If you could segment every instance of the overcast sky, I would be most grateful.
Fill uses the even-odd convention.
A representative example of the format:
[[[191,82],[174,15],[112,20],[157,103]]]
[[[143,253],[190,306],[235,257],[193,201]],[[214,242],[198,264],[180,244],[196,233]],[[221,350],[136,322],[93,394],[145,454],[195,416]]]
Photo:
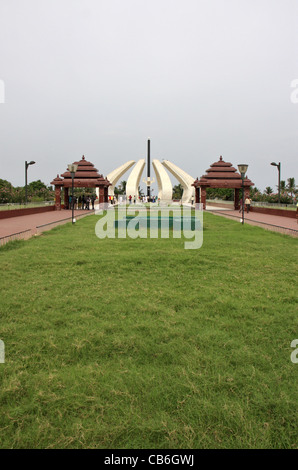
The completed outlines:
[[[295,91],[291,84],[298,76],[298,0],[0,0],[0,79],[5,86],[5,102],[0,104],[0,178],[9,180],[13,185],[24,185],[24,161],[37,161],[28,171],[29,181],[40,179],[48,184],[72,162],[86,156],[104,176],[127,160],[146,158],[147,138],[151,138],[151,158],[168,159],[196,178],[201,176],[220,155],[235,166],[239,163],[249,164],[248,176],[261,189],[271,185],[276,191],[277,171],[269,162],[282,162],[282,180],[294,176],[298,184],[298,104],[291,100]]]

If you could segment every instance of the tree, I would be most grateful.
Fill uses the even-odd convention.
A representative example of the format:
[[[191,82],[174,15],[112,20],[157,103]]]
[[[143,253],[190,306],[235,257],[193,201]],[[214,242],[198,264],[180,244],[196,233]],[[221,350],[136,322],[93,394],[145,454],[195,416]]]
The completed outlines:
[[[50,200],[54,198],[54,193],[52,189],[52,187],[48,187],[40,180],[30,182],[27,187],[28,189],[28,195],[30,200],[36,202],[42,200]]]
[[[273,193],[273,189],[272,188],[268,186],[268,187],[265,188],[265,194],[268,195],[272,194]]]
[[[230,188],[207,188],[206,192],[207,198],[208,199],[213,199],[232,200],[234,199],[234,189]]]
[[[13,193],[13,187],[11,183],[6,180],[0,179],[0,203],[4,204],[7,203],[12,202],[13,196],[12,191]]]
[[[255,187],[251,187],[250,190],[251,195],[253,195],[257,193],[261,193],[260,192],[259,188]]]
[[[263,194],[262,193],[260,189],[256,187],[251,187],[250,190],[250,196],[253,201],[257,201],[259,202],[264,200],[266,196]],[[242,189],[241,191],[241,198],[242,196]]]
[[[13,202],[16,203],[20,203],[20,204],[25,202],[25,188],[23,187],[16,187],[14,188],[13,189]]]
[[[114,193],[117,195],[121,195],[125,194],[126,190],[126,183],[128,183],[124,180],[118,185],[119,186],[114,188]]]
[[[0,179],[0,203],[4,204],[7,203],[23,203],[25,200],[25,187],[15,187],[9,182],[5,180]],[[54,192],[51,186],[47,187],[44,183],[39,180],[31,182],[27,187],[28,191],[28,200],[31,201],[54,200]]]
[[[287,190],[290,192],[291,196],[292,198],[293,196],[294,191],[295,193],[296,186],[295,182],[295,178],[288,178],[287,181],[288,182],[287,186]]]
[[[74,195],[77,197],[84,195],[82,194],[86,195],[88,194],[89,196],[96,195],[96,189],[94,188],[86,188],[82,187],[84,188],[74,188]],[[71,191],[70,190],[69,195],[71,195]]]
[[[179,184],[174,186],[173,189],[173,199],[180,199],[178,200],[182,199],[183,189],[182,185],[179,182]]]
[[[40,180],[36,180],[38,181],[34,181],[28,184],[28,192],[37,192],[42,190],[43,189],[47,189],[47,186]]]
[[[0,179],[0,190],[2,187],[11,188],[12,188],[12,184],[6,180]]]

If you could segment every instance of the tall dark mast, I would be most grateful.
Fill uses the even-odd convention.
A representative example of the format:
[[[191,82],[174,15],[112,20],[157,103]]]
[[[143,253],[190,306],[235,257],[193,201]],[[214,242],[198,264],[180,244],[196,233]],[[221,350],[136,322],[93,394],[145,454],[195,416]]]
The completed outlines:
[[[148,139],[147,144],[147,195],[150,201],[150,199],[150,164],[150,139]]]
[[[143,182],[146,184],[147,188],[147,198],[149,203],[151,200],[151,183],[152,185],[155,181],[154,177],[151,181],[150,172],[150,164],[151,166],[150,157],[150,139],[148,139],[147,142],[147,179],[143,178]]]

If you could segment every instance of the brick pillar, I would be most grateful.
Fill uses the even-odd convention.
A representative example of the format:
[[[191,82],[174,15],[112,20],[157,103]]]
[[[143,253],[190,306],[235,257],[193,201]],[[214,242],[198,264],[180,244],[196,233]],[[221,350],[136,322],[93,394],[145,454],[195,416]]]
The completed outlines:
[[[234,195],[234,208],[235,210],[239,210],[239,195],[240,191],[239,188],[235,188]]]
[[[108,187],[104,187],[104,202],[107,203],[108,203]]]
[[[203,208],[205,211],[206,207],[206,188],[202,188],[201,186],[201,201],[199,201],[203,204]]]
[[[197,186],[195,189],[195,203],[200,203],[200,187]]]
[[[55,210],[61,210],[61,186],[59,185],[57,186],[55,186]]]
[[[69,204],[69,200],[68,189],[66,186],[64,189],[64,208],[67,209],[68,209]]]
[[[102,186],[100,186],[99,189],[99,204],[103,203],[105,202],[105,198],[104,189],[106,189]]]

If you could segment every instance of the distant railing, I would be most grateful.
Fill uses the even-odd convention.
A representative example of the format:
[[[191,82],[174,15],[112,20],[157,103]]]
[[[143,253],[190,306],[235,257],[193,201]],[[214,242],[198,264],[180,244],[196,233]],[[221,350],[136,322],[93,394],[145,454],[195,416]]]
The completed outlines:
[[[252,201],[252,206],[259,207],[270,207],[278,209],[294,210],[296,209],[296,205],[295,204],[273,203],[257,201]]]
[[[251,200],[251,206],[254,207],[269,207],[279,209],[292,210],[296,210],[296,204],[273,203],[262,201],[255,201]],[[233,205],[235,201],[231,201],[219,199],[207,199],[207,203],[211,204],[209,205],[216,204],[222,204]]]
[[[234,203],[234,201],[229,200],[225,200],[214,198],[216,199],[207,199],[206,202],[209,203],[221,203],[233,205]]]
[[[44,207],[51,206],[55,204],[55,201],[43,201],[41,202],[31,202],[27,204],[21,203],[10,203],[0,204],[0,211],[3,210],[11,210],[22,209],[40,207]]]

